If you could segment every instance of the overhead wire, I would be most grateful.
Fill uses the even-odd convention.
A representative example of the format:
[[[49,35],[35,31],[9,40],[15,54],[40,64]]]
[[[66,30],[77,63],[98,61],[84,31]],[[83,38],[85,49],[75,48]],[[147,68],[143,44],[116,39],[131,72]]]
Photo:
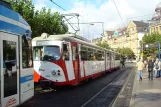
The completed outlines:
[[[128,18],[128,20],[131,19],[142,17],[153,15],[154,14],[145,14],[147,15],[135,16],[137,17]]]
[[[114,0],[113,1],[115,6],[120,18],[124,26],[125,26],[124,22],[122,18],[118,8]]]
[[[60,8],[65,11],[69,14],[72,14],[70,13],[64,8],[52,0],[50,0],[50,1]],[[78,27],[74,25],[73,26],[78,29],[79,29],[78,32],[80,30],[79,25],[79,18],[77,16],[78,19]],[[75,30],[71,25],[70,23],[72,23],[68,20],[66,20],[74,30]],[[76,16],[78,15],[74,15]]]
[[[69,12],[67,10],[62,7],[52,0],[49,0],[56,5],[63,10]]]
[[[50,1],[63,10],[70,14],[72,13],[70,13],[64,8],[52,0],[50,0]],[[83,22],[83,21],[84,20],[80,21]],[[75,24],[74,26],[76,27]],[[87,18],[87,20],[88,20],[88,19]],[[68,19],[68,21],[69,21],[69,20]],[[70,23],[71,23],[71,22],[70,21]]]

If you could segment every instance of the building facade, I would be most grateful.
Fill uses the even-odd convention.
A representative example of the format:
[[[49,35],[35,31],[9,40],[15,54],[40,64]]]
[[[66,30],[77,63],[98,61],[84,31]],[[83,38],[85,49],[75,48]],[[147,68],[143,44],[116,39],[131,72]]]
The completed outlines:
[[[106,31],[105,30],[104,35],[102,39],[102,41],[108,42],[107,41],[109,40],[107,39],[113,38],[114,35],[114,31]]]
[[[156,32],[161,34],[161,21],[157,21],[157,22],[150,23],[149,30],[150,28],[150,33],[152,33]]]
[[[110,47],[114,49],[121,48],[129,48],[133,51],[136,58],[139,57],[141,51],[140,48],[140,42],[142,39],[142,38],[145,34],[146,33],[148,32],[148,23],[146,23],[142,21],[130,21],[127,27],[123,28],[121,28],[117,30],[114,32],[114,36],[112,38],[108,38],[107,42],[110,46]]]

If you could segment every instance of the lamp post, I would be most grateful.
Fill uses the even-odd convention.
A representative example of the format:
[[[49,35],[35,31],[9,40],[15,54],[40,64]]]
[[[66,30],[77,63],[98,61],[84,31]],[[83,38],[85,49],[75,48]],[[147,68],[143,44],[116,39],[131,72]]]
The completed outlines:
[[[103,31],[102,36],[104,36],[104,22],[89,22],[92,24],[96,23],[100,23],[102,26],[102,33]]]

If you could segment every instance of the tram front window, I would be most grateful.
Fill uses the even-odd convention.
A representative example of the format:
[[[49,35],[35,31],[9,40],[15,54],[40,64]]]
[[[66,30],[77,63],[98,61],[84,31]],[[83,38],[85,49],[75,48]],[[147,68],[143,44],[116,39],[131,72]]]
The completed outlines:
[[[36,46],[38,47],[34,47],[34,60],[50,60],[48,61],[53,60],[59,60],[60,58],[60,50],[59,46]]]

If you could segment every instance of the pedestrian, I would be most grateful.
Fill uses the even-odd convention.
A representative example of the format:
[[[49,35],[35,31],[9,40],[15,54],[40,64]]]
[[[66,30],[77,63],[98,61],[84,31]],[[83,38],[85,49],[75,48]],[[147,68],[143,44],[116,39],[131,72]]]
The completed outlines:
[[[145,58],[144,63],[145,72],[148,71],[148,59],[146,59]]]
[[[142,80],[142,73],[144,66],[143,60],[141,59],[140,59],[137,64],[136,67],[137,65],[138,73],[139,81]]]
[[[123,56],[122,58],[121,56],[120,61],[122,67],[123,69]]]
[[[123,58],[123,69],[125,66],[125,58]]]
[[[161,64],[159,60],[160,59],[156,59],[155,63],[154,64],[154,68],[156,72],[156,78],[159,78],[160,76],[160,66]]]
[[[149,58],[148,65],[148,69],[149,77],[148,75],[149,79],[150,81],[150,79],[153,80],[153,73],[154,63],[151,58]]]

